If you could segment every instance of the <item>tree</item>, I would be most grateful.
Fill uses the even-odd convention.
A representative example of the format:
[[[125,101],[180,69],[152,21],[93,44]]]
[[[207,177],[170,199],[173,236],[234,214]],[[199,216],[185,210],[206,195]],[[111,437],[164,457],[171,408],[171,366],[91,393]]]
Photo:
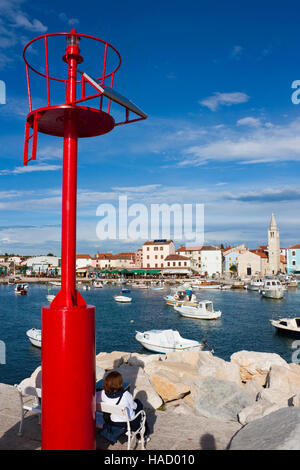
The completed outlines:
[[[234,274],[236,274],[238,270],[237,266],[234,264],[228,269]]]

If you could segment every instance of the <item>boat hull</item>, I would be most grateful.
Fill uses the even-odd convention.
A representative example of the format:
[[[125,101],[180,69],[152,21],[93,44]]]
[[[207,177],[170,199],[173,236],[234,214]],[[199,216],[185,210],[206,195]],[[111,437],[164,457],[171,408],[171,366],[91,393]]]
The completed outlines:
[[[41,348],[41,332],[40,334],[37,332],[41,330],[39,330],[31,329],[26,332],[26,334],[28,337],[32,345],[36,347]]]
[[[191,308],[189,309],[184,309],[181,307],[174,307],[175,310],[180,313],[181,316],[190,318],[206,320],[215,320],[220,318],[221,316],[221,311],[211,312],[200,312],[196,310],[198,309],[192,310]]]
[[[202,346],[200,343],[198,346],[190,346],[180,348],[172,347],[166,347],[154,345],[150,343],[143,342],[139,340],[137,340],[144,348],[150,351],[165,354],[170,352],[189,351],[198,351],[204,348]]]

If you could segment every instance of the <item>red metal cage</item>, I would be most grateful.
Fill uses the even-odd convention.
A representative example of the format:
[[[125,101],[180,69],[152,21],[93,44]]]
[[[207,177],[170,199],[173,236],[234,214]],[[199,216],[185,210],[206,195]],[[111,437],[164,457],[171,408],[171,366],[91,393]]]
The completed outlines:
[[[80,87],[80,96],[70,102],[68,86],[69,77],[61,78],[53,76],[50,69],[48,49],[48,41],[55,37],[64,37],[68,41],[79,41],[84,38],[101,43],[104,48],[103,56],[99,62],[100,75],[94,79],[97,83],[109,90],[113,91],[113,87],[115,75],[121,65],[121,57],[116,48],[109,43],[99,38],[71,30],[69,33],[51,33],[40,36],[30,41],[24,48],[23,57],[25,62],[29,105],[29,112],[25,126],[25,136],[23,165],[27,165],[30,160],[36,160],[37,150],[37,132],[60,137],[64,137],[64,122],[66,115],[70,116],[70,112],[77,123],[77,135],[81,138],[101,135],[111,131],[115,126],[143,120],[145,116],[136,114],[130,115],[133,111],[124,103],[117,103],[126,110],[124,119],[115,119],[111,114],[111,102],[115,99],[107,98],[102,92],[97,89],[97,93],[87,94],[87,85],[92,85],[83,74],[77,79],[77,70],[75,71],[76,77],[76,85]],[[45,79],[45,88],[46,94],[45,105],[34,110],[32,105],[31,76],[32,72]],[[38,43],[44,48],[45,74],[29,63],[28,56],[31,47]],[[51,94],[51,86],[55,81],[63,87],[65,99],[63,103],[54,103]],[[108,71],[108,54],[115,56],[117,65]],[[81,105],[85,102],[99,97],[99,105],[95,107]],[[82,63],[84,59],[80,56],[76,56],[77,65]],[[29,156],[29,143],[32,138],[31,156]],[[63,57],[64,62],[68,62],[67,52]],[[66,75],[68,70],[66,66]]]

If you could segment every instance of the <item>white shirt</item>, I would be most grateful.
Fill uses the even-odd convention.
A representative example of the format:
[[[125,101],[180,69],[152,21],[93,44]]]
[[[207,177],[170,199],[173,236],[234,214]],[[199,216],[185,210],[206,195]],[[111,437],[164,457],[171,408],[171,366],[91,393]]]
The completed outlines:
[[[135,414],[134,410],[137,408],[137,404],[134,402],[133,397],[130,392],[126,391],[125,391],[120,401],[119,400],[118,406],[120,406],[127,409],[128,415],[130,420],[134,418]],[[116,405],[120,397],[114,398],[110,398],[106,395],[104,390],[100,390],[102,391],[96,393],[96,402],[104,402],[112,405]],[[111,421],[116,422],[122,422],[125,420],[121,418],[123,417],[117,415],[111,414],[110,417]]]

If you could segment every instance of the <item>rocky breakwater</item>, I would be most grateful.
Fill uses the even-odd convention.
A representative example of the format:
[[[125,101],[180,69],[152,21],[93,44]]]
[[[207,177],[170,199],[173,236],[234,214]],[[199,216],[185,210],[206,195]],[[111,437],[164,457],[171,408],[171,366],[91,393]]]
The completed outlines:
[[[224,448],[235,449],[300,449],[300,365],[288,363],[277,354],[248,351],[235,352],[227,362],[207,351],[170,353],[163,355],[155,354],[101,353],[95,358],[100,375],[111,369],[115,369],[121,372],[125,381],[130,382],[133,395],[141,399],[149,411],[162,409],[167,423],[169,414],[177,414],[181,422],[189,423],[192,417],[206,418],[207,424],[211,423],[210,434],[217,438],[226,430],[222,445],[228,441]]]
[[[147,448],[159,450],[168,449],[254,449],[300,449],[300,365],[288,363],[276,354],[247,351],[241,351],[232,355],[229,361],[225,361],[207,351],[169,353],[165,355],[157,354],[140,354],[115,351],[111,353],[101,353],[96,356],[96,366],[97,380],[102,379],[107,371],[118,370],[123,376],[124,381],[130,383],[131,393],[143,402],[152,428],[152,438]],[[31,378],[26,380],[36,380],[37,370]]]

